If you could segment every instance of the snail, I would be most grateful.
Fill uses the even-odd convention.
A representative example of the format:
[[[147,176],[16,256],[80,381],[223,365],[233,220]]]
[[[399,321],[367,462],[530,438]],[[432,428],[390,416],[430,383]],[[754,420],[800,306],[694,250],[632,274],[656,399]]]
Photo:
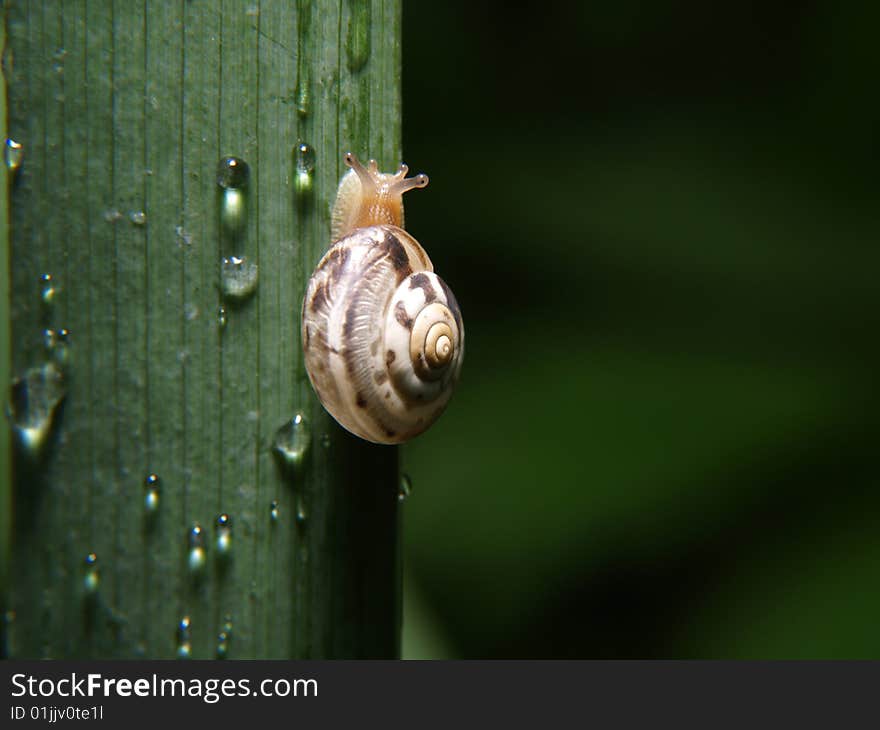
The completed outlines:
[[[331,218],[331,244],[309,280],[303,303],[301,330],[306,369],[314,389],[326,410],[347,430],[368,441],[384,444],[403,443],[427,429],[444,411],[459,376],[464,347],[464,331],[459,307],[448,285],[433,272],[433,265],[421,245],[404,229],[402,193],[427,186],[428,178],[424,173],[407,179],[408,167],[402,163],[396,173],[380,173],[374,159],[365,166],[350,152],[343,157],[349,169],[339,184]]]

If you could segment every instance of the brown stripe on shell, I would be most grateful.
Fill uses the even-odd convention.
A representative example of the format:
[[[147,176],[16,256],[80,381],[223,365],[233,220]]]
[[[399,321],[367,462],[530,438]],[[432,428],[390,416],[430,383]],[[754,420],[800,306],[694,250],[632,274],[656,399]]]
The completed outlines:
[[[343,276],[351,254],[350,247],[345,245],[335,245],[327,254],[325,259],[320,267],[320,271],[324,274],[323,281],[317,286],[310,303],[312,311],[317,312],[323,309],[329,309],[331,305],[330,291],[334,283]]]
[[[411,331],[413,326],[413,321],[409,316],[402,301],[398,301],[395,307],[395,318],[403,327]]]
[[[356,395],[356,404],[359,408],[366,409],[367,407],[367,402],[366,398],[362,392],[358,391]]]
[[[386,354],[386,363],[389,367],[395,360],[396,358],[396,353],[392,350],[388,350]]]
[[[343,272],[348,262],[351,252],[349,246],[345,245],[336,245],[327,253],[327,260],[324,265],[327,266],[328,264],[332,266],[332,273],[339,275]]]
[[[354,314],[357,310],[357,298],[351,304],[345,314],[345,321],[342,325],[342,330],[345,336],[343,341],[348,342],[351,338],[351,336],[354,331]],[[343,347],[339,355],[341,356],[349,375],[354,375],[357,371],[357,361],[355,358],[355,352],[349,347]]]
[[[421,288],[424,294],[426,305],[436,300],[438,295],[432,284],[429,276],[424,273],[415,273],[410,278],[410,290]]]
[[[375,382],[379,385],[384,384],[388,379],[388,374],[384,370],[377,372],[374,376]]]
[[[328,304],[328,293],[327,280],[317,286],[310,302],[310,307],[313,312],[317,312],[322,309],[327,308]]]
[[[346,370],[350,376],[354,376],[357,371],[357,363],[355,353],[351,348],[345,347],[339,354],[346,366]]]
[[[398,238],[389,232],[386,232],[385,238],[380,245],[380,250],[385,254],[392,264],[397,274],[399,283],[412,273],[412,267],[405,248]]]
[[[308,337],[310,348],[320,351],[327,352],[331,349],[327,341],[326,335],[319,326],[315,328],[314,332],[307,326],[309,333]]]
[[[356,313],[360,304],[359,298],[355,295],[345,313],[345,318],[343,324],[343,334],[346,340],[350,338],[354,332]]]

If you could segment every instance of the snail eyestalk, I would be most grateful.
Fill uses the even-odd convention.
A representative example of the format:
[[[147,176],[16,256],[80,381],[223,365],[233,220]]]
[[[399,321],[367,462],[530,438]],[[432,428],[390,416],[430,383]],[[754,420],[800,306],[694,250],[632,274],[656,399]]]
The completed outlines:
[[[426,187],[429,178],[423,173],[407,179],[408,166],[401,164],[397,172],[392,174],[379,172],[376,160],[370,159],[365,167],[351,151],[344,154],[344,162],[351,169],[360,185],[355,193],[348,190],[351,185],[347,176],[343,180],[339,195],[347,198],[350,194],[357,204],[351,206],[351,217],[344,223],[345,231],[373,225],[386,225],[403,226],[403,212],[402,195],[410,189]]]
[[[405,178],[401,177],[389,186],[390,190],[395,193],[401,195],[409,190],[417,188],[423,188],[428,185],[429,179],[426,174],[421,173],[411,178]]]

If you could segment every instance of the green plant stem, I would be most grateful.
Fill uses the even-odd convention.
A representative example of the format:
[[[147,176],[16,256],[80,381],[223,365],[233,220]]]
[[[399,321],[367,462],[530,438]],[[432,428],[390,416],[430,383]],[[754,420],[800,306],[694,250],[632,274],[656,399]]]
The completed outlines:
[[[400,162],[400,0],[263,2],[186,1],[10,3],[8,29],[14,63],[7,67],[11,134],[25,145],[26,157],[11,198],[13,371],[22,373],[46,356],[41,333],[46,327],[71,331],[67,392],[50,439],[40,453],[17,455],[11,604],[16,617],[9,633],[13,657],[174,657],[189,638],[193,658],[214,658],[228,621],[228,657],[393,657],[399,654],[400,614],[396,449],[365,444],[340,429],[317,403],[303,368],[298,318],[305,283],[329,242],[329,209],[347,149],[376,158],[388,170]],[[244,231],[233,236],[223,227],[216,165],[222,156],[235,155],[250,164]],[[275,433],[297,413],[303,413],[311,431],[310,447],[299,469],[287,470],[271,452]],[[256,292],[236,303],[221,295],[221,258],[241,255],[260,266]],[[293,149],[299,141],[312,145],[316,161],[310,192],[299,192]],[[206,567],[190,571],[188,532],[197,523],[205,537]],[[232,547],[228,561],[217,553],[215,521],[222,512],[232,518]],[[162,480],[158,508],[152,517],[145,508],[145,477],[153,472]],[[50,272],[60,290],[49,310],[39,299],[38,276]],[[96,553],[100,584],[93,595],[86,590],[84,557]],[[189,633],[176,630],[183,616],[190,619]]]

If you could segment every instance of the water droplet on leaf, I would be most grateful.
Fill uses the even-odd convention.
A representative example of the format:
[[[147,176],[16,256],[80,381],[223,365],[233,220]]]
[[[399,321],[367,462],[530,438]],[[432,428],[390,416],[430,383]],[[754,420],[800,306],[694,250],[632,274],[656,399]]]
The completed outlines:
[[[217,533],[216,544],[218,557],[222,559],[229,559],[232,549],[232,521],[228,514],[224,513],[218,516],[216,523]]]
[[[154,515],[159,511],[161,483],[159,476],[154,473],[150,473],[145,480],[145,489],[144,506],[148,515]]]
[[[228,657],[233,628],[231,616],[227,614],[224,618],[224,624],[218,635],[216,654],[216,659],[224,659]]]
[[[84,575],[83,584],[86,595],[93,595],[97,593],[100,583],[100,577],[97,556],[93,551],[86,556],[84,563]]]
[[[31,368],[21,377],[13,381],[8,409],[14,432],[20,444],[29,455],[36,457],[42,450],[51,431],[58,406],[67,394],[64,371],[52,361]]]
[[[178,622],[176,635],[177,641],[177,657],[183,659],[190,658],[192,654],[191,635],[191,621],[189,616],[185,616]]]
[[[24,150],[23,145],[8,137],[5,142],[4,155],[5,163],[8,171],[14,174],[21,168],[24,157]]]
[[[250,172],[249,166],[243,159],[233,156],[227,156],[220,159],[218,164],[216,177],[217,183],[220,187],[225,189],[234,188],[242,188],[248,183]]]
[[[188,535],[188,539],[189,551],[187,561],[188,567],[191,573],[195,575],[200,575],[206,565],[206,554],[204,544],[204,536],[202,527],[197,523],[190,528]]]
[[[221,284],[222,293],[225,297],[238,300],[244,299],[252,295],[256,289],[258,281],[258,264],[249,261],[247,257],[229,256],[222,259]]]
[[[296,501],[296,512],[295,517],[298,528],[304,528],[308,519],[308,514],[304,499],[302,495],[298,493]]]
[[[403,501],[411,495],[412,491],[412,485],[410,477],[405,474],[401,474],[398,490],[398,500]]]
[[[247,201],[245,192],[239,188],[229,188],[222,191],[220,221],[224,231],[229,236],[236,237],[244,230],[247,218]]]
[[[175,226],[175,233],[177,237],[184,245],[189,246],[192,244],[192,235],[185,230],[182,225]]]
[[[49,358],[55,362],[63,372],[69,364],[70,356],[69,352],[70,338],[70,333],[65,327],[58,330],[48,328],[43,331],[43,341],[44,347]]]
[[[40,294],[40,299],[43,305],[49,308],[54,304],[58,291],[51,273],[44,273],[39,276]]]
[[[316,159],[315,151],[310,145],[304,142],[299,142],[294,149],[295,171],[295,178],[294,182],[297,195],[302,196],[309,196],[313,191],[313,182]]]
[[[272,447],[274,452],[285,467],[289,469],[296,469],[302,462],[307,452],[311,439],[311,433],[307,422],[301,413],[296,413],[294,417],[279,428],[276,432]]]

